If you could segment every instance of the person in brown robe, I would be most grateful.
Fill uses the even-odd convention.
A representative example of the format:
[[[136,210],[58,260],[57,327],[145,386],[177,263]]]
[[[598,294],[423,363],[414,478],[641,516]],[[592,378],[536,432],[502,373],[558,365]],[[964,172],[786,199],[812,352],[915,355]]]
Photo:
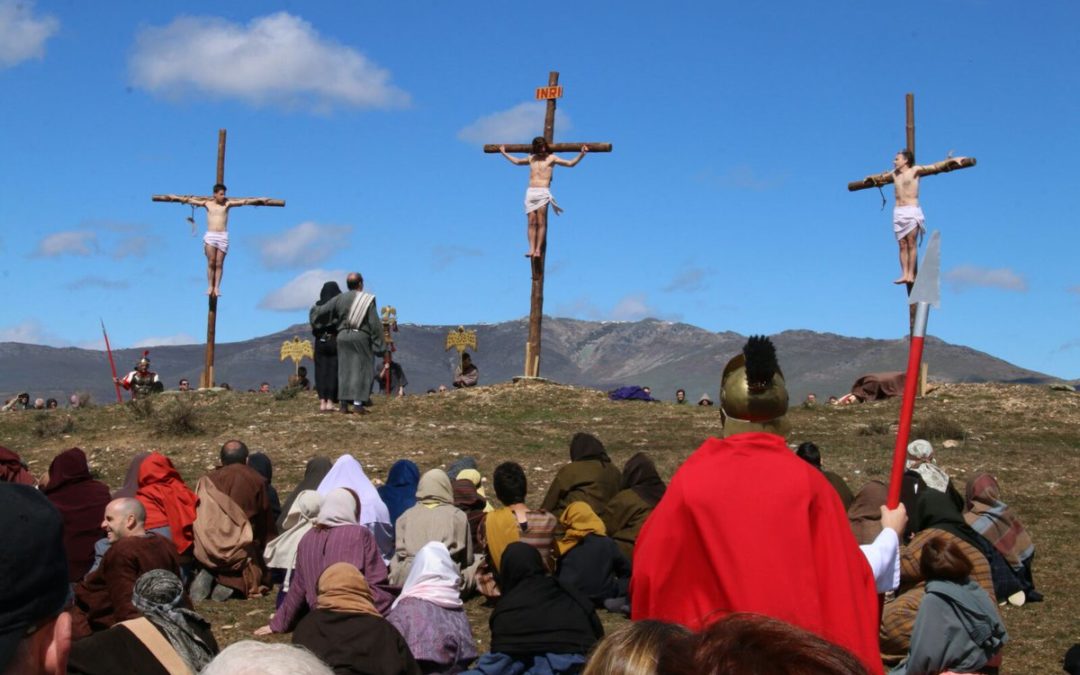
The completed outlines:
[[[212,471],[199,481],[196,491],[200,498],[194,529],[195,533],[196,557],[203,566],[191,587],[192,599],[203,600],[211,595],[218,601],[223,601],[232,596],[256,597],[266,592],[272,583],[263,555],[266,543],[277,535],[264,477],[247,465],[248,449],[240,440],[230,440],[223,445],[220,454],[222,466]],[[235,552],[235,560],[229,565],[217,564],[218,555],[207,555],[207,551],[221,551],[236,548],[237,541],[216,541],[221,531],[211,524],[229,517],[206,495],[211,489],[232,503],[247,520],[250,527],[251,542],[242,546],[244,550]]]
[[[592,507],[595,513],[603,519],[607,516],[608,503],[620,489],[621,477],[619,470],[613,465],[601,441],[590,434],[579,432],[571,439],[570,452],[571,462],[558,471],[541,505],[541,509],[559,517],[567,505],[575,501],[585,501]]]
[[[64,518],[64,542],[69,564],[69,582],[79,582],[94,564],[95,544],[101,537],[101,523],[110,500],[110,489],[103,483],[92,478],[86,456],[80,448],[71,448],[59,454],[52,462],[49,469],[48,480],[42,490]]]
[[[142,574],[152,569],[165,569],[179,576],[179,560],[171,540],[145,531],[146,511],[138,499],[122,498],[109,502],[102,525],[111,544],[102,560],[101,565],[75,586],[72,613],[72,635],[77,639],[108,628],[119,622],[139,617],[141,612],[133,605],[132,596],[135,583]]]
[[[632,560],[634,544],[642,526],[664,494],[666,487],[653,462],[645,453],[636,453],[623,468],[621,489],[608,504],[608,516],[604,520],[608,534],[618,545],[620,549],[627,558]]]

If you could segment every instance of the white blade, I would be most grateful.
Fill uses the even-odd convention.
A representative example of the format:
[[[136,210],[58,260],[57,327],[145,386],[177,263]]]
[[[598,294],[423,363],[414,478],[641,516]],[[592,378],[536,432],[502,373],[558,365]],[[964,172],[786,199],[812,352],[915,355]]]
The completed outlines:
[[[919,267],[915,282],[909,298],[909,304],[926,303],[936,308],[940,308],[940,231],[934,231],[931,235],[923,260]]]

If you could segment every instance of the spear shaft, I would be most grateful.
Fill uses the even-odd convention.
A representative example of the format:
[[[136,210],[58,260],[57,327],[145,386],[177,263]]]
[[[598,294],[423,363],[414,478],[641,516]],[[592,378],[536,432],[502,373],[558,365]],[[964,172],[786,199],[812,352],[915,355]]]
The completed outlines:
[[[122,403],[122,396],[120,390],[120,385],[117,379],[117,373],[106,329],[102,319],[100,319],[107,353],[112,373],[118,403]]]

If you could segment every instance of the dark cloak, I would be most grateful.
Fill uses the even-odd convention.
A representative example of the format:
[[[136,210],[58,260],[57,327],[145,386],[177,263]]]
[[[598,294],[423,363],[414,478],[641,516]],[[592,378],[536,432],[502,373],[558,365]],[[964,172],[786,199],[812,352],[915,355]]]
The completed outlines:
[[[377,489],[379,496],[388,508],[391,523],[395,524],[399,517],[416,503],[416,493],[420,478],[420,471],[416,464],[409,460],[402,459],[393,464],[388,473],[386,484]]]
[[[305,468],[305,474],[297,486],[289,495],[281,506],[282,510],[276,524],[278,532],[284,532],[283,522],[298,494],[305,490],[316,490],[323,479],[332,467],[333,463],[328,457],[318,456],[309,460]]]
[[[644,452],[639,452],[629,459],[623,468],[621,489],[631,489],[648,504],[655,507],[663,496],[666,489],[666,485],[660,476],[653,461]]]
[[[69,565],[69,581],[74,582],[81,580],[94,562],[94,543],[103,536],[101,525],[106,507],[111,500],[110,492],[105,483],[92,479],[85,454],[78,448],[72,448],[59,454],[50,465],[48,482],[42,490],[64,518],[64,543]]]

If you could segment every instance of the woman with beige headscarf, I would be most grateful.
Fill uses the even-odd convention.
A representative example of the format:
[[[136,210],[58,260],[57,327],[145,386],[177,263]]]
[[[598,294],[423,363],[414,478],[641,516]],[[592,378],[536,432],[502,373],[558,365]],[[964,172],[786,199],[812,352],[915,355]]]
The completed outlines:
[[[427,542],[438,541],[445,544],[458,568],[466,567],[473,562],[472,539],[466,514],[454,505],[453,487],[447,474],[440,469],[434,469],[422,474],[416,493],[417,503],[402,514],[395,526],[396,550],[390,564],[390,583],[401,586],[407,578],[415,556]]]

